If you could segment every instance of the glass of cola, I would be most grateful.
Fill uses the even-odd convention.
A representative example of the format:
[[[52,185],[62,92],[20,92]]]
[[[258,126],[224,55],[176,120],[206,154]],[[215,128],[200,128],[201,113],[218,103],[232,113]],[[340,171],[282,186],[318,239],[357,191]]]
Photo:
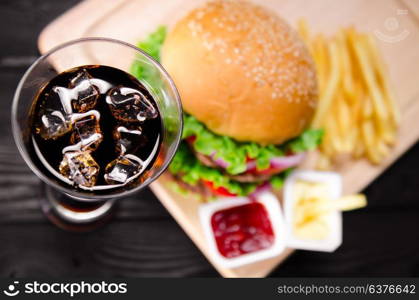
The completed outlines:
[[[182,110],[179,95],[171,78],[160,64],[141,50],[125,42],[106,38],[85,38],[66,43],[53,49],[36,60],[23,76],[15,93],[12,109],[12,125],[14,138],[20,153],[29,167],[43,182],[39,194],[42,209],[53,222],[63,228],[71,230],[89,230],[103,224],[112,214],[115,200],[139,191],[158,178],[170,163],[178,147],[182,131]],[[133,66],[142,72],[140,78],[136,78],[129,73]]]

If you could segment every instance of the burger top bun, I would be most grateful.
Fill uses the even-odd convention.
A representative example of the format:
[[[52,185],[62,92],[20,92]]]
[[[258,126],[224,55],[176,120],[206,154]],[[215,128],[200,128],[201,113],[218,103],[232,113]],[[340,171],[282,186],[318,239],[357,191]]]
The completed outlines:
[[[308,125],[311,120],[316,103],[317,95],[316,79],[314,65],[307,49],[294,30],[283,20],[271,12],[259,6],[243,1],[216,0],[192,11],[177,23],[167,37],[162,49],[162,63],[174,80],[179,91],[185,111],[191,114],[217,134],[229,136],[239,141],[251,141],[263,144],[279,144],[300,134]]]

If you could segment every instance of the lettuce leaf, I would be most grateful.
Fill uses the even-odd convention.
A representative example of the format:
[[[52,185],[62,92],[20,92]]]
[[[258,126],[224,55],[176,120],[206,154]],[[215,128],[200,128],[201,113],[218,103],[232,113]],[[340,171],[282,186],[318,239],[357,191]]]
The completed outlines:
[[[256,189],[257,183],[241,183],[231,179],[219,170],[202,165],[195,157],[186,142],[182,142],[179,147],[177,152],[169,167],[171,173],[179,175],[180,179],[186,183],[192,185],[198,184],[200,180],[204,180],[213,182],[215,188],[222,187],[226,188],[230,192],[242,196],[248,195]]]
[[[272,145],[264,146],[251,142],[238,142],[229,137],[217,135],[209,130],[204,125],[191,115],[184,114],[184,125],[183,138],[187,138],[193,136],[196,138],[193,144],[194,150],[202,154],[211,156],[222,160],[228,164],[226,172],[233,175],[243,173],[246,169],[246,165],[247,157],[256,159],[256,165],[258,170],[263,170],[269,168],[270,164],[270,159],[274,157],[283,156],[287,153],[291,152],[296,153],[315,149],[320,144],[323,131],[315,129],[309,129],[305,131],[298,137],[278,146]]]
[[[288,142],[287,141],[286,147],[290,149],[293,153],[303,152],[316,149],[319,144],[321,143],[324,132],[322,129],[311,129],[304,131],[300,136]]]
[[[166,37],[167,32],[167,28],[164,26],[160,26],[142,41],[137,44],[137,47],[143,50],[157,61],[160,62],[160,51],[163,43]],[[135,59],[131,66],[130,73],[139,79],[144,81],[151,87],[158,87],[161,83],[158,75],[155,71],[154,68],[150,68],[148,64],[141,59]]]
[[[160,53],[161,47],[166,37],[167,31],[167,30],[166,26],[160,26],[155,30],[157,31],[152,32],[145,40],[140,42],[138,45],[139,48],[143,50],[155,59],[155,60],[160,61]]]

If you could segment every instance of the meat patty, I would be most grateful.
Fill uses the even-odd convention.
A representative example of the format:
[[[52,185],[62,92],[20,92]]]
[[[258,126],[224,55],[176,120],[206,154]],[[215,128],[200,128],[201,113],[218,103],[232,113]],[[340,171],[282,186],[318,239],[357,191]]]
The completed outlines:
[[[192,149],[194,154],[199,161],[204,165],[208,167],[215,168],[220,168],[221,170],[221,167],[217,165],[211,157],[200,153]]]
[[[246,183],[258,182],[265,181],[269,180],[272,176],[271,174],[263,174],[245,173],[241,173],[243,174],[233,175],[228,175],[230,178],[236,181]]]
[[[184,190],[191,192],[198,195],[200,197],[201,197],[204,202],[207,201],[210,197],[214,196],[210,189],[201,182],[197,182],[197,184],[193,185],[191,185],[185,182],[179,177],[183,176],[179,174],[175,175],[169,173],[172,180],[176,182],[177,185]]]

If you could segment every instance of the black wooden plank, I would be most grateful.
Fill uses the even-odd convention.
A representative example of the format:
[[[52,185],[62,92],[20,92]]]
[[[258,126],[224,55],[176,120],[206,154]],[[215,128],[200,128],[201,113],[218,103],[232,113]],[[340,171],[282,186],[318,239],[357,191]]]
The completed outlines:
[[[36,276],[47,277],[121,277],[198,276],[216,275],[215,271],[211,268],[189,239],[171,219],[164,220],[141,222],[114,222],[97,231],[83,234],[65,232],[47,223],[41,224],[0,225],[0,277],[12,276],[17,277]]]

